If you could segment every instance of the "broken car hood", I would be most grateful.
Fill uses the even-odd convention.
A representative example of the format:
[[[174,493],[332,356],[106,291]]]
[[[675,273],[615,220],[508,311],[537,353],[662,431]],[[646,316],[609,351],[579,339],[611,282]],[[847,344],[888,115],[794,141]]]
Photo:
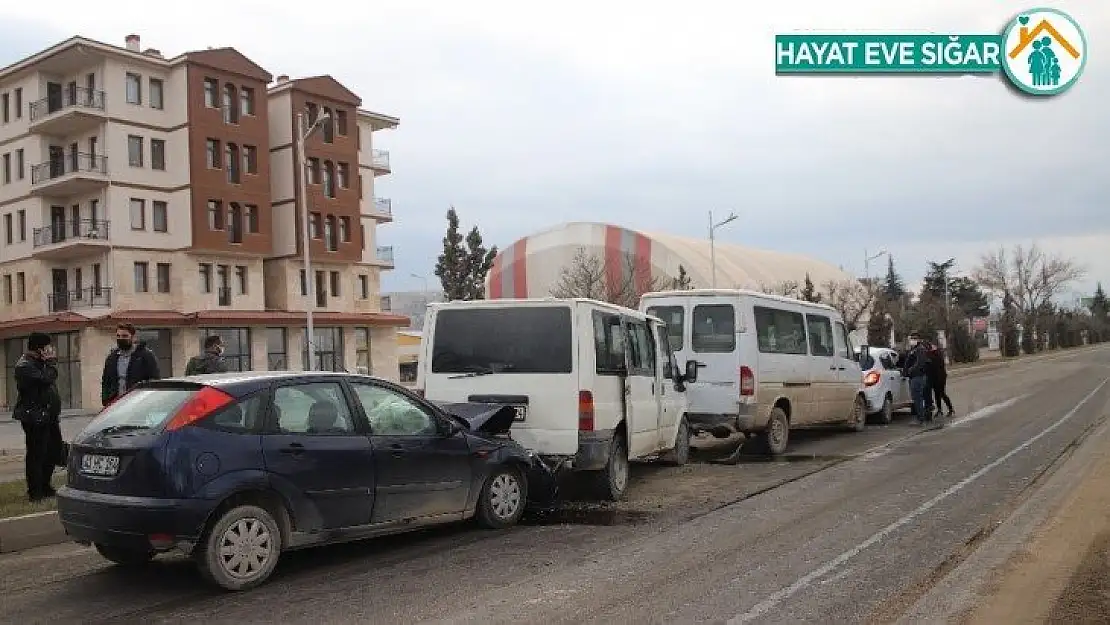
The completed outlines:
[[[504,434],[510,430],[515,418],[515,410],[511,405],[470,402],[456,403],[448,402],[433,402],[446,412],[465,421],[469,424],[471,432],[480,432],[490,435]]]

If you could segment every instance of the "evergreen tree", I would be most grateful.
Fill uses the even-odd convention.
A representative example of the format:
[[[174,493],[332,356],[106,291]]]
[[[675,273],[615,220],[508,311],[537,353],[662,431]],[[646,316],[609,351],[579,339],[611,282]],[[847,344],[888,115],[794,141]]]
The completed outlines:
[[[679,268],[678,276],[672,280],[672,284],[671,286],[672,290],[689,290],[693,288],[692,284],[692,280],[685,270],[684,266],[680,265]]]
[[[801,299],[808,302],[820,303],[822,298],[821,294],[817,292],[814,284],[811,279],[810,274],[807,272],[805,276],[804,285],[801,294]]]
[[[497,246],[488,249],[484,246],[482,237],[477,226],[474,226],[468,234],[466,240],[467,247],[466,254],[466,272],[465,277],[466,291],[464,299],[470,300],[485,299],[485,280],[492,266],[497,253]]]
[[[896,271],[892,255],[888,255],[888,268],[886,276],[883,283],[883,292],[886,300],[901,303],[907,292],[903,281],[900,275]]]
[[[887,303],[883,298],[877,297],[873,300],[869,315],[867,330],[867,337],[868,345],[882,347],[889,347],[890,335],[893,323],[888,317],[887,312]]]
[[[1019,355],[1019,332],[1015,312],[1015,302],[1008,291],[1004,293],[1002,305],[1002,314],[999,321],[999,329],[1002,355],[1006,357],[1015,357]]]
[[[485,279],[492,265],[497,252],[496,247],[486,249],[477,226],[473,227],[465,238],[460,234],[458,213],[452,206],[446,216],[448,224],[446,233],[443,239],[443,251],[438,257],[434,272],[441,282],[446,301],[482,299],[485,294]]]
[[[1090,305],[1091,319],[1089,335],[1091,343],[1104,341],[1110,339],[1110,304],[1104,291],[1101,282],[1099,282]]]

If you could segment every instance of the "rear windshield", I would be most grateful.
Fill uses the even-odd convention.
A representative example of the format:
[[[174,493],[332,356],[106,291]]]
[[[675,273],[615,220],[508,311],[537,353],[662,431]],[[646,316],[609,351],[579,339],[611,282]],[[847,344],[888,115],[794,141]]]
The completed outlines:
[[[683,347],[684,308],[680,306],[657,306],[647,308],[647,314],[654,316],[664,321],[666,325],[669,345],[673,351],[681,351]]]
[[[712,305],[698,305],[693,308],[692,331],[692,347],[695,352],[704,353],[729,353],[734,351],[736,346],[735,313],[733,306],[729,304],[714,304]]]
[[[135,389],[108,407],[86,426],[84,434],[137,432],[160,429],[182,406],[196,391],[192,388],[159,388],[155,389]]]
[[[572,373],[572,346],[571,309],[564,306],[540,307],[477,308],[462,310],[443,310],[436,315],[432,353],[432,373]]]

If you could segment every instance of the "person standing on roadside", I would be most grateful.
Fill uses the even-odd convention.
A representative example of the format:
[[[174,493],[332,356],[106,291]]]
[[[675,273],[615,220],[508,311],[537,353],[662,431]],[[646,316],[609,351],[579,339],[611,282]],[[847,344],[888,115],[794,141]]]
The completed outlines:
[[[105,361],[102,377],[102,404],[107,406],[138,384],[150,380],[156,380],[161,378],[157,359],[154,353],[146,347],[144,342],[136,341],[136,327],[130,324],[121,324],[117,326],[116,337],[117,347],[111,350]]]
[[[910,334],[909,339],[910,348],[905,359],[903,375],[909,383],[915,418],[915,422],[920,423],[931,422],[932,413],[932,397],[928,390],[928,380],[926,374],[929,360],[927,351],[921,341],[919,334],[915,332]]]
[[[207,336],[204,342],[204,352],[200,355],[190,358],[185,370],[185,376],[207,374],[224,373],[228,371],[226,363],[222,356],[224,349],[221,338],[215,335]]]
[[[31,334],[27,342],[27,351],[18,359],[14,371],[17,396],[12,417],[20,422],[24,431],[26,448],[25,461],[27,492],[30,502],[38,501],[56,495],[51,483],[55,467],[59,464],[64,445],[60,428],[61,399],[56,384],[58,375],[56,354],[49,335],[37,332]]]
[[[928,384],[935,398],[936,412],[938,416],[944,415],[942,406],[947,406],[947,416],[951,417],[954,411],[952,403],[946,392],[946,381],[947,375],[944,350],[929,342],[927,348],[929,363],[927,374]]]

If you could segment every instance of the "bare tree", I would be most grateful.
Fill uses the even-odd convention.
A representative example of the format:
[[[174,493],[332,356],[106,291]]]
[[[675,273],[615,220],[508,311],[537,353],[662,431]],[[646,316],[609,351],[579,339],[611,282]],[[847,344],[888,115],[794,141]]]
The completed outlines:
[[[979,266],[973,271],[974,279],[984,289],[1004,297],[1008,295],[1027,320],[1032,319],[1040,308],[1064,291],[1067,285],[1085,276],[1087,270],[1073,261],[1056,255],[1045,254],[1035,243],[1027,248],[1017,244],[1009,255],[1004,247],[983,255]]]
[[[586,248],[582,247],[577,250],[569,265],[564,267],[557,282],[551,290],[551,296],[561,298],[588,298],[607,302],[630,308],[637,308],[642,295],[647,292],[667,289],[674,282],[660,277],[653,277],[636,263],[635,255],[621,254],[619,278],[615,277],[617,267],[611,271],[601,256],[589,252]]]
[[[790,280],[785,280],[780,282],[760,284],[759,289],[763,293],[782,296],[786,297],[801,298],[801,286],[798,281]]]
[[[850,279],[848,280],[830,280],[825,282],[822,289],[824,293],[824,302],[838,311],[844,319],[845,325],[850,332],[858,328],[861,320],[868,312],[876,293],[876,280],[869,281]]]

